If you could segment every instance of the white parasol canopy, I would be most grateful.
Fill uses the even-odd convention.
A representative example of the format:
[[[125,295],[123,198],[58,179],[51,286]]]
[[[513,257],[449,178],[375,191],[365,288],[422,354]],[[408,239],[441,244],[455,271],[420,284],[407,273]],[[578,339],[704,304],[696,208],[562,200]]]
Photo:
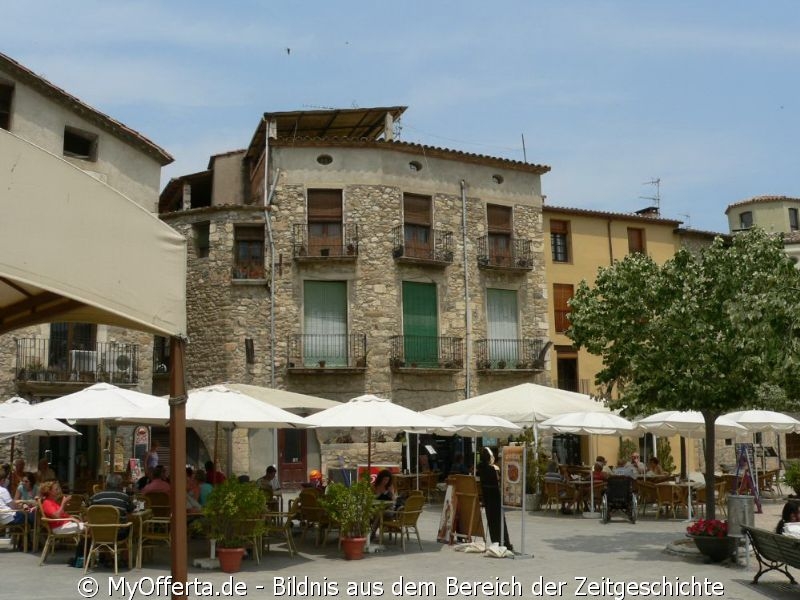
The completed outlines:
[[[308,414],[336,406],[341,403],[332,400],[285,390],[240,383],[226,383],[221,385],[240,392],[271,405],[287,411],[303,414]]]
[[[12,416],[26,410],[29,405],[29,401],[18,396],[14,396],[4,402],[0,403],[0,417],[5,417]]]
[[[411,430],[415,429],[434,430],[443,426],[443,421],[435,415],[417,412],[400,405],[395,404],[390,400],[369,394],[354,398],[349,401],[307,417],[306,422],[311,425],[322,427],[337,428],[360,427],[378,427],[382,429],[399,430]]]
[[[611,412],[603,404],[594,400],[587,395],[530,383],[525,383],[519,385],[484,394],[431,409],[425,413],[441,416],[472,414],[481,414],[501,417],[519,425],[532,425],[558,415],[570,412]]]
[[[2,416],[0,419],[0,440],[24,434],[39,436],[81,435],[79,432],[54,418],[46,418],[8,417]]]
[[[142,422],[168,422],[170,417],[168,402],[161,398],[133,390],[118,387],[108,383],[98,383],[74,393],[29,406],[20,416],[43,418],[48,417],[67,420],[71,422],[94,424],[102,420],[108,420]]]
[[[762,432],[769,431],[789,433],[792,432],[800,432],[800,421],[780,412],[765,410],[747,410],[728,413],[723,416],[743,426],[750,432]]]
[[[705,438],[705,419],[700,411],[663,411],[638,420],[635,423],[638,430],[661,436],[678,435],[689,438]],[[715,422],[715,430],[717,434],[726,437],[733,437],[748,433],[746,428],[725,416],[719,416]]]
[[[444,430],[437,430],[436,433],[443,435],[478,436],[494,436],[517,433],[521,431],[521,427],[501,417],[490,415],[471,414],[467,415],[454,415],[441,418],[449,427]]]
[[[186,424],[214,422],[225,428],[272,428],[291,427],[304,428],[310,426],[304,418],[250,396],[225,385],[214,385],[195,389],[189,391],[186,412]]]

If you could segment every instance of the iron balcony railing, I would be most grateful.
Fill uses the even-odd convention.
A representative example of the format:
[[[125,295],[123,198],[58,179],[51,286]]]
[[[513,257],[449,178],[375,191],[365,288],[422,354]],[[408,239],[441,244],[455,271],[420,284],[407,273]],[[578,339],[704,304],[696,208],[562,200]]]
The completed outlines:
[[[294,334],[289,336],[288,343],[288,368],[293,369],[353,369],[366,368],[367,349],[366,344],[366,334],[360,333],[352,334]]]
[[[453,235],[451,231],[445,231],[437,229],[428,229],[415,226],[399,225],[392,228],[393,244],[393,255],[395,259],[422,262],[449,264],[453,263]]]
[[[459,370],[464,367],[464,351],[462,338],[437,336],[394,336],[390,338],[391,344],[390,366],[395,369],[402,368],[413,368]]]
[[[543,340],[535,339],[482,339],[475,342],[476,364],[478,370],[522,370],[527,371],[543,369],[543,363],[542,350],[544,346]]]
[[[509,238],[506,244],[499,244],[491,243],[488,234],[478,239],[477,261],[480,267],[485,268],[511,269],[518,270],[531,270],[533,266],[533,257],[531,241],[527,239]]]
[[[137,344],[111,342],[97,343],[89,348],[77,348],[69,347],[66,340],[53,340],[37,338],[16,339],[16,380],[25,381],[58,382],[80,381],[89,382],[107,381],[113,383],[136,383],[138,379],[139,350]]]
[[[359,242],[358,225],[354,223],[329,223],[321,224],[295,223],[293,227],[293,259],[326,259],[330,258],[343,259],[356,259],[359,252]]]

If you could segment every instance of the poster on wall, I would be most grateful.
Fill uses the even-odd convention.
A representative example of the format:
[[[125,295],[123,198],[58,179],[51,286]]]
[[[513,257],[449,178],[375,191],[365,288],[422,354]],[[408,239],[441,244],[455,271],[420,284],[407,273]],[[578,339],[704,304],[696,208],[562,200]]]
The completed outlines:
[[[453,485],[448,485],[446,490],[437,536],[437,541],[441,543],[452,544],[454,539],[455,531],[454,527],[457,505],[456,507],[457,498]]]
[[[382,470],[387,469],[394,475],[401,473],[401,466],[398,464],[382,464],[378,465],[372,463],[369,467],[370,483],[374,484],[377,474]],[[357,467],[357,476],[359,480],[367,473],[368,466],[365,464],[359,464]]]
[[[502,448],[501,475],[501,483],[502,489],[503,505],[513,507],[522,507],[522,485],[523,481],[522,460],[522,455],[523,447],[519,446],[510,445]]]

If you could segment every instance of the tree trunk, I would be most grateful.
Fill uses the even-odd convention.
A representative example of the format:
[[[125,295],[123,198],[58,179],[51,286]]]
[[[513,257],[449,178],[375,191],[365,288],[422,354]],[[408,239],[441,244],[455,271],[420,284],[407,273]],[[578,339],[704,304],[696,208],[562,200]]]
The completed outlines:
[[[706,519],[715,519],[715,475],[715,422],[720,413],[714,412],[703,411],[705,423],[705,436],[706,440],[705,447],[706,514]]]

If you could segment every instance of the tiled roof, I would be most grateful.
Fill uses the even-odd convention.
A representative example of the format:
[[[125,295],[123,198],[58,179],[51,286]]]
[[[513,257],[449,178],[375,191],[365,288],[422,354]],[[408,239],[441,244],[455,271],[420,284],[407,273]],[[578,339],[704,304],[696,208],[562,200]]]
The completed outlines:
[[[757,196],[728,205],[725,212],[726,215],[733,208],[751,204],[756,204],[780,202],[790,201],[791,202],[800,202],[800,198],[795,198],[786,196],[766,195],[761,196]]]
[[[168,152],[157,145],[141,134],[107,115],[95,109],[27,68],[4,54],[0,53],[0,70],[5,70],[41,93],[64,105],[83,118],[97,126],[122,139],[137,148],[152,156],[163,166],[171,163],[174,159]]]
[[[622,219],[640,222],[659,223],[665,225],[678,226],[682,221],[657,217],[645,216],[634,213],[619,213],[589,209],[562,207],[544,204],[542,212],[549,213],[570,214],[608,218]]]
[[[274,139],[269,142],[273,147],[296,147],[300,146],[311,147],[339,147],[382,148],[412,153],[421,157],[434,157],[495,166],[499,168],[504,168],[542,174],[549,172],[552,167],[545,165],[528,163],[521,161],[472,153],[410,142],[396,140],[394,141],[345,138],[308,138]]]

